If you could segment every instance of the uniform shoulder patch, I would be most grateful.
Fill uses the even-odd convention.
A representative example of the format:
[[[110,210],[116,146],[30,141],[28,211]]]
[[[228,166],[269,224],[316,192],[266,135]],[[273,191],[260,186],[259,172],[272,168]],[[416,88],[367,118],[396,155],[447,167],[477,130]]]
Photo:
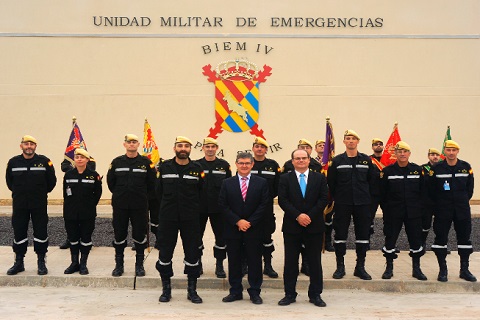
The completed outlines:
[[[429,176],[433,176],[434,173],[433,170],[429,170]]]
[[[382,172],[384,171],[380,172],[380,178],[383,178],[384,176],[384,172]]]

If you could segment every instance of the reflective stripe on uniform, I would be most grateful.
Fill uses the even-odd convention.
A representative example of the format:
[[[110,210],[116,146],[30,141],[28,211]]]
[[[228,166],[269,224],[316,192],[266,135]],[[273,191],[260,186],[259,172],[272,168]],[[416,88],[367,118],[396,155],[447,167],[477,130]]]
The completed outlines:
[[[18,242],[14,240],[13,243],[18,245],[24,243],[28,241],[28,238],[25,238],[25,239],[18,241]]]
[[[162,178],[179,178],[179,175],[177,174],[166,174],[162,175]]]
[[[447,249],[447,245],[443,245],[443,246],[435,244],[432,244],[431,247],[432,249],[436,248],[434,249]]]
[[[209,172],[209,170],[204,170],[204,174],[208,174]]]
[[[420,175],[407,175],[407,178],[410,179],[415,179],[420,178]]]
[[[325,225],[328,226],[332,225],[333,223],[333,221],[329,222],[325,222]]]
[[[84,183],[94,183],[95,181],[96,180],[82,179],[81,182]]]
[[[10,169],[13,171],[11,172],[22,171],[26,171],[29,169],[26,167],[16,167],[18,168],[14,168]]]
[[[130,171],[130,168],[115,168],[115,172],[119,172]]]
[[[266,247],[270,247],[274,245],[273,241],[267,244],[264,243],[263,246]]]
[[[257,170],[251,170],[251,174],[257,174],[260,172]]]
[[[183,178],[186,179],[195,180],[199,180],[199,177],[192,176],[188,175],[184,175]]]
[[[352,168],[354,167],[351,165],[340,165],[336,167],[338,168],[337,169]]]
[[[457,248],[460,249],[471,249],[474,247],[471,245],[457,245]]]
[[[73,245],[78,245],[79,243],[79,241],[75,241],[77,242],[70,242],[70,245],[75,246]]]
[[[356,240],[353,242],[358,243],[368,244],[369,242],[369,240]]]
[[[214,170],[213,169],[211,173],[213,174],[217,174],[226,175],[226,172],[224,171]]]
[[[423,246],[419,246],[421,247],[417,250],[411,249],[410,250],[411,253],[416,253],[424,251],[423,250]]]
[[[261,174],[271,175],[275,175],[277,173],[270,171],[262,171]]]
[[[145,169],[132,169],[132,172],[137,172],[144,173],[148,171]]]
[[[388,180],[403,179],[404,179],[404,176],[400,176],[396,175],[394,176],[388,176]]]
[[[367,165],[358,165],[357,163],[356,168],[364,168],[368,169],[370,167]]]
[[[438,178],[451,178],[452,176],[452,174],[439,174],[435,176]]]
[[[470,175],[467,173],[455,173],[455,177],[467,177]]]
[[[386,249],[385,245],[382,249],[383,252],[388,253],[395,253],[395,248],[391,249],[390,250]]]
[[[195,267],[195,266],[199,266],[199,261],[197,261],[197,262],[193,264],[189,263],[185,260],[183,261],[186,266]]]
[[[126,242],[127,239],[122,240],[124,241],[120,241],[118,242],[114,240],[113,243],[117,245],[120,245]]]
[[[46,168],[44,167],[30,167],[30,170],[33,171],[46,171]]]
[[[67,178],[66,183],[78,183],[79,181],[79,179],[68,179]]]
[[[214,248],[217,249],[221,250],[225,250],[227,246],[226,245],[222,247],[215,245],[214,244]]]
[[[153,227],[157,227],[160,225],[158,224],[154,224],[151,222],[149,222],[149,225]]]
[[[83,246],[92,246],[93,244],[93,242],[85,243],[81,241],[80,240],[80,244]]]
[[[158,263],[161,265],[166,266],[172,264],[172,263],[171,259],[170,261],[166,263],[162,262],[159,258],[158,261]]]
[[[142,244],[146,243],[147,239],[146,235],[144,239],[143,240],[143,241],[140,242],[134,239],[133,238],[133,242],[140,244]]]
[[[348,241],[344,240],[334,240],[334,243],[345,243]]]
[[[49,238],[47,236],[47,238],[43,240],[36,238],[32,239],[35,241],[41,243],[46,243],[47,242]]]

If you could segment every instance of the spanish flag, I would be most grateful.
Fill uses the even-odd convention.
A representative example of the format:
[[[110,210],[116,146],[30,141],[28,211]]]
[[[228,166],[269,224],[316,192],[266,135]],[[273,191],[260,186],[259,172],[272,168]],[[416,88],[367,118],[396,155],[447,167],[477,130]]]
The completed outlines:
[[[142,155],[148,157],[152,162],[155,167],[158,163],[160,159],[158,148],[155,142],[155,139],[150,126],[147,119],[145,119],[144,128],[143,150],[143,151]]]

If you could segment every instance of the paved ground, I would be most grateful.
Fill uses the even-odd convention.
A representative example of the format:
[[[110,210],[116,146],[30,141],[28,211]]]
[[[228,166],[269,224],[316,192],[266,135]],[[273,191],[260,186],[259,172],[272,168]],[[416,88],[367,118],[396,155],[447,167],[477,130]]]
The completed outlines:
[[[406,251],[402,251],[395,262],[394,277],[390,280],[381,280],[385,262],[380,250],[368,251],[366,268],[373,278],[372,282],[360,280],[352,275],[355,262],[354,251],[349,250],[346,257],[347,274],[343,280],[334,280],[331,276],[335,268],[335,254],[326,252],[323,256],[325,290],[322,296],[327,303],[327,308],[317,308],[308,302],[306,292],[308,277],[299,275],[297,303],[287,307],[278,307],[277,302],[283,295],[283,282],[281,278],[275,279],[264,278],[262,295],[265,303],[260,306],[253,306],[248,299],[226,305],[220,299],[228,293],[228,281],[214,277],[214,260],[211,246],[207,246],[203,260],[205,273],[199,280],[199,293],[205,301],[202,305],[194,305],[186,299],[186,278],[183,274],[183,255],[180,240],[174,256],[173,300],[164,305],[158,302],[161,289],[160,279],[154,266],[159,252],[153,249],[145,260],[146,277],[134,279],[134,252],[126,249],[125,275],[117,279],[110,276],[114,264],[114,252],[112,247],[94,247],[89,262],[90,276],[64,275],[63,270],[69,265],[69,252],[54,246],[50,247],[47,259],[49,274],[45,276],[36,276],[36,258],[30,246],[25,261],[26,271],[14,276],[8,276],[4,273],[13,264],[13,254],[9,246],[0,246],[0,318],[5,319],[50,319],[54,318],[75,319],[119,318],[123,319],[140,318],[193,319],[310,319],[319,317],[331,319],[434,319],[450,317],[456,319],[478,319],[480,312],[480,282],[470,283],[458,278],[459,258],[455,251],[448,256],[449,278],[448,283],[439,283],[436,279],[438,268],[434,254],[429,250],[422,259],[422,268],[429,280],[422,282],[411,277],[411,262]],[[283,267],[283,253],[281,232],[276,231],[274,239],[277,245],[273,261],[275,269],[281,274]],[[475,252],[471,258],[471,271],[480,278],[480,252]],[[213,234],[208,226],[205,243],[213,243]],[[105,216],[109,214],[108,206],[101,206]]]

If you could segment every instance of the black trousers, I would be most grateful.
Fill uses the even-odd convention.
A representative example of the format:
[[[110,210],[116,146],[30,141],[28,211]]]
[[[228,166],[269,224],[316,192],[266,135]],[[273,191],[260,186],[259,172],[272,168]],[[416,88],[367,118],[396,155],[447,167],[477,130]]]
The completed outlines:
[[[432,226],[432,222],[434,214],[434,210],[433,206],[426,206],[426,207],[423,212],[422,217],[422,225],[423,241],[425,241]]]
[[[136,209],[129,209],[117,208],[113,207],[113,216],[112,223],[114,230],[114,235],[115,239],[114,243],[114,247],[118,247],[120,246],[125,247],[127,239],[128,231],[129,220],[132,226],[132,238],[136,245],[139,250],[146,248],[147,244],[147,213],[145,209],[140,210]]]
[[[372,202],[370,208],[370,220],[371,218],[370,227],[370,233],[371,235],[374,234],[374,225],[376,213],[379,207],[379,202],[380,202],[379,198],[375,197],[372,197]]]
[[[48,234],[47,229],[48,221],[47,206],[29,209],[25,208],[20,209],[13,207],[12,220],[12,225],[14,232],[13,250],[16,254],[25,255],[27,251],[28,243],[28,225],[31,218],[32,222],[34,241],[34,251],[38,254],[45,254],[48,250]]]
[[[369,243],[371,219],[371,205],[349,205],[339,204],[335,203],[335,213],[333,219],[333,225],[335,232],[335,238],[334,243],[336,256],[344,256],[346,253],[346,244],[351,218],[353,217],[355,235],[356,239],[355,241],[357,257],[360,258],[365,258],[367,249]]]
[[[149,223],[151,232],[156,235],[158,228],[159,220],[159,216],[160,204],[159,200],[155,198],[150,198],[152,199],[148,199],[148,208],[150,220]]]
[[[225,241],[223,237],[224,219],[221,213],[214,213],[202,212],[200,215],[200,245],[201,255],[203,255],[203,251],[204,247],[203,242],[203,238],[205,231],[208,219],[210,219],[210,224],[215,236],[214,254],[214,258],[224,260],[226,257],[226,246]]]
[[[200,275],[200,269],[199,265],[200,253],[199,247],[200,239],[200,228],[198,219],[193,220],[179,221],[174,221],[160,220],[157,236],[159,247],[159,259],[156,266],[162,278],[169,278],[173,276],[173,271],[172,260],[178,237],[178,233],[180,233],[184,254],[184,265],[185,263],[184,273],[191,277],[198,278]]]
[[[95,218],[90,219],[65,219],[64,222],[68,240],[71,246],[79,246],[81,252],[86,253],[90,252],[92,245],[92,235],[95,228]]]
[[[394,216],[390,215],[385,211],[383,217],[384,224],[385,246],[381,249],[386,258],[394,259],[398,258],[395,252],[396,244],[398,237],[403,225],[405,226],[405,230],[410,247],[410,251],[409,255],[412,257],[421,257],[424,253],[424,249],[422,246],[422,230],[421,223],[422,219],[421,217],[415,218],[407,218],[406,215],[402,216]]]
[[[439,211],[435,216],[433,227],[435,234],[434,244],[432,246],[432,250],[438,255],[446,255],[447,251],[448,235],[453,222],[457,238],[458,254],[461,256],[468,257],[473,251],[471,240],[471,231],[472,227],[471,218],[463,219],[458,219],[457,215],[455,211],[451,214],[444,214]]]
[[[248,281],[250,286],[247,290],[250,295],[255,295],[260,294],[263,280],[262,269],[262,255],[263,247],[261,238],[245,238],[243,239],[226,239],[228,260],[228,279],[230,286],[230,293],[235,294],[239,294],[243,291],[242,280],[242,269],[241,265],[242,255],[244,255],[246,259],[248,267]]]
[[[285,250],[284,261],[284,287],[286,295],[295,296],[297,295],[296,288],[296,284],[299,272],[299,265],[298,263],[300,251],[302,247],[304,243],[306,255],[310,270],[310,283],[308,291],[308,296],[312,298],[321,294],[323,290],[323,272],[321,260],[321,252],[323,244],[323,233],[317,233],[313,234],[304,232],[300,234],[295,234],[283,233]]]
[[[263,256],[267,257],[267,259],[271,258],[272,253],[275,251],[275,248],[272,236],[276,229],[276,219],[273,210],[273,206],[270,210],[265,213],[264,224],[264,233],[262,243],[263,241]]]

